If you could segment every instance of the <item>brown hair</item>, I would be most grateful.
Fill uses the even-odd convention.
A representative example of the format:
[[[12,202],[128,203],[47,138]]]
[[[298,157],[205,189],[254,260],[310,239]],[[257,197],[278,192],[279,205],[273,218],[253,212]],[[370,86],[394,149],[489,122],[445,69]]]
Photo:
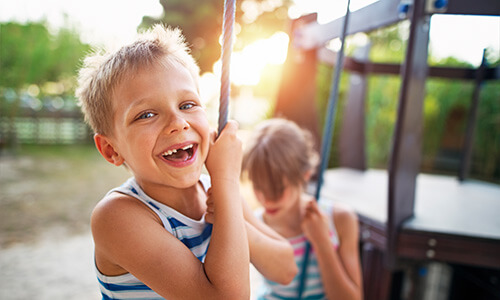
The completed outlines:
[[[173,29],[156,24],[152,29],[142,33],[134,43],[125,46],[114,52],[99,53],[99,51],[94,52],[85,59],[79,73],[76,95],[85,117],[86,122],[90,125],[93,131],[105,135],[113,135],[112,122],[113,110],[112,103],[113,89],[127,77],[133,74],[140,69],[155,64],[161,64],[167,67],[175,61],[185,67],[191,74],[196,84],[198,84],[199,68],[195,61],[190,54],[184,38],[179,29]]]
[[[243,159],[243,170],[246,170],[251,181],[255,189],[261,192],[269,199],[277,199],[282,195],[284,190],[287,185],[305,185],[304,175],[315,167],[318,160],[318,156],[314,149],[313,138],[309,131],[302,129],[292,121],[277,118],[267,120],[261,123],[256,129],[248,141],[248,146],[246,147]]]

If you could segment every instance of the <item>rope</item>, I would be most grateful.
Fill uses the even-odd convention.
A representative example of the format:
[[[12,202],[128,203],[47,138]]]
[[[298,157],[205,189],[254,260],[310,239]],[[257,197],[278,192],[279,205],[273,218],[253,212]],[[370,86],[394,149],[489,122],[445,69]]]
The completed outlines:
[[[327,112],[327,118],[324,124],[321,154],[321,161],[319,167],[318,180],[316,188],[315,197],[317,202],[319,199],[324,176],[324,171],[327,167],[328,160],[330,153],[331,143],[333,136],[335,121],[336,107],[338,96],[339,82],[344,60],[344,49],[345,39],[349,15],[350,0],[347,0],[347,6],[342,32],[340,37],[341,41],[341,47],[337,55],[337,61],[335,67],[335,72],[332,81],[332,86],[329,98]],[[310,245],[306,240],[306,247],[300,275],[300,280],[298,288],[298,299],[302,299],[307,270],[307,267],[309,259]]]
[[[218,131],[218,135],[223,129],[227,122],[229,97],[230,93],[230,66],[233,38],[233,31],[235,15],[235,0],[225,0],[224,3],[223,34],[221,59],[222,63],[221,74],[221,80],[220,99],[219,108]]]

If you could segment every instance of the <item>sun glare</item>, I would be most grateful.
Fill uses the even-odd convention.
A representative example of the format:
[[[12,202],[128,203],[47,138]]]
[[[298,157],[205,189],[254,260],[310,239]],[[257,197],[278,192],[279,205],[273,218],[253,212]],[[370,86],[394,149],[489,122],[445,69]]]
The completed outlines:
[[[269,65],[279,65],[283,64],[286,58],[289,39],[288,35],[283,32],[278,32],[267,39],[259,40],[247,46],[241,51],[232,53],[230,75],[232,83],[239,86],[247,85],[248,86],[253,86],[258,84],[266,66]],[[221,64],[220,60],[214,64],[214,73],[220,74]]]

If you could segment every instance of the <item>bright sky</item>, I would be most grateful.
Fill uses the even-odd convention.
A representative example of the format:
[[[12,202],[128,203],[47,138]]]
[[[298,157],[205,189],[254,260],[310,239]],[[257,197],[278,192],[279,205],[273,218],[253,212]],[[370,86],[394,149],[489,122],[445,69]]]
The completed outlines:
[[[104,43],[114,45],[133,39],[137,27],[145,15],[154,16],[159,16],[162,10],[159,0],[84,0],[19,0],[13,1],[1,0],[0,5],[0,21],[16,20],[21,21],[46,19],[55,28],[64,24],[64,13],[68,16],[69,23],[76,26],[80,31],[85,42],[98,43]],[[455,16],[447,15],[433,15],[431,23],[431,52],[438,57],[454,56],[470,62],[476,65],[480,64],[483,48],[490,47],[500,56],[500,17]],[[296,0],[296,6],[292,13],[297,14],[304,12],[319,11],[319,22],[326,22],[344,14],[345,10],[346,0]],[[351,10],[355,10],[377,0],[351,0]]]

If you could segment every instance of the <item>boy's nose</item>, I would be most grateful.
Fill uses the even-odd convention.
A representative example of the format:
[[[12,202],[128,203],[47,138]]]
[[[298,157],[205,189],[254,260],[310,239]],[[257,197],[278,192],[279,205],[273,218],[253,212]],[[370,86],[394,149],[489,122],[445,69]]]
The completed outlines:
[[[185,130],[189,128],[189,124],[185,119],[180,116],[176,115],[173,115],[171,119],[170,118],[169,123],[166,129],[166,132],[170,133],[174,133],[180,131]]]

